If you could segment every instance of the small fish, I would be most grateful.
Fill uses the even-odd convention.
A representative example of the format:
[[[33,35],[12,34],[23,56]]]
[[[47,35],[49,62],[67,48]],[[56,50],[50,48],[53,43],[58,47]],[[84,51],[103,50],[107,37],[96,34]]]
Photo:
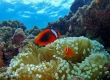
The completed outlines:
[[[95,0],[95,3],[98,4],[100,3],[100,0]]]
[[[75,52],[68,46],[64,47],[64,56],[67,57],[74,57],[75,56]]]
[[[47,29],[45,30],[38,34],[38,35],[35,39],[34,41],[36,45],[37,44],[41,46],[44,46],[54,41],[60,37],[60,32],[56,31],[52,29]]]

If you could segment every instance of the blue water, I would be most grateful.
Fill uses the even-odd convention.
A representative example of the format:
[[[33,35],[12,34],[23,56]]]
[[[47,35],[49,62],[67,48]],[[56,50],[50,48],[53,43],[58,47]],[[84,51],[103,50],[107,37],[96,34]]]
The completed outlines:
[[[18,20],[23,23],[24,23],[24,25],[28,28],[26,29],[30,29],[34,27],[34,26],[38,26],[40,28],[45,28],[48,23],[49,22],[53,22],[57,20],[58,20],[59,17],[64,17],[64,15],[67,15],[70,11],[70,7],[72,3],[75,0],[68,0],[70,1],[64,0],[1,0],[0,5],[0,22],[2,22],[4,20]]]

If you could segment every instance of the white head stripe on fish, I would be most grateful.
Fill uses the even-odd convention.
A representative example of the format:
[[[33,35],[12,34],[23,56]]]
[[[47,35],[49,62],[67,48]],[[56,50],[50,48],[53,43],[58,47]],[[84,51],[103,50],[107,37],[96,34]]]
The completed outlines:
[[[68,45],[66,48],[66,53],[68,53]]]
[[[58,36],[55,30],[51,29],[52,33],[54,34],[57,39],[58,37]]]

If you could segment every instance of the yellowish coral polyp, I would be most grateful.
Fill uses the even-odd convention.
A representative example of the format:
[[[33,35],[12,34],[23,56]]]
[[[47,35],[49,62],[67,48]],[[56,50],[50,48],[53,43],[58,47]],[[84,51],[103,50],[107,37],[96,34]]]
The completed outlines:
[[[108,74],[109,74],[106,68],[106,67],[103,66],[108,63],[109,63],[110,59],[110,55],[105,51],[103,45],[102,45],[98,42],[94,40],[91,40],[87,38],[83,37],[69,37],[65,38],[62,38],[57,40],[52,43],[47,45],[44,47],[38,47],[32,43],[30,43],[25,47],[24,47],[23,51],[16,56],[12,59],[9,66],[7,70],[7,73],[11,79],[20,80],[70,80],[74,78],[74,76],[79,76],[85,79],[86,80],[101,80],[102,76]],[[64,57],[64,51],[63,51],[66,46],[69,46],[75,52],[75,56],[71,57],[72,58]]]

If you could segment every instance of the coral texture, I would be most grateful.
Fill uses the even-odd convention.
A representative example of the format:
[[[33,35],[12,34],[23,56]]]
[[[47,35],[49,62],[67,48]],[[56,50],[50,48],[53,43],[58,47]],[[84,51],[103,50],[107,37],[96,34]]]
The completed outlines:
[[[74,0],[74,1],[71,6],[70,9],[74,14],[78,9],[80,7],[84,6],[85,5],[89,5],[92,0]]]
[[[2,55],[3,55],[2,51],[3,45],[0,44],[0,66],[4,65],[4,63],[2,59]]]
[[[23,39],[24,41],[26,37],[25,34],[21,28],[20,28],[16,29],[16,30],[12,38],[12,43],[18,45],[20,45],[23,41]]]
[[[9,20],[8,21],[4,21],[0,23],[0,43],[1,41],[0,46],[2,42],[3,44],[4,42],[4,46],[3,46],[1,50],[0,48],[0,62],[3,62],[8,65],[8,64],[13,57],[13,56],[17,55],[19,51],[17,50],[21,47],[25,45],[24,44],[23,42],[26,37],[25,34],[26,26],[22,23],[16,20],[13,21]]]
[[[67,37],[72,36],[70,37],[75,36],[83,36],[87,37],[91,39],[96,39],[105,46],[105,47],[110,53],[110,38],[109,40],[110,34],[110,0],[91,0],[92,1],[90,5],[84,5],[83,7],[79,7],[76,13],[72,13],[71,11],[68,15],[64,16],[64,18],[60,18],[55,22],[49,23],[47,26],[47,27],[59,30],[61,34],[61,35],[65,35]],[[90,0],[74,0],[76,1],[72,4],[73,8],[77,3],[78,1],[79,3],[78,2],[78,6],[80,2],[79,1],[83,2],[84,1],[86,2],[90,1]],[[77,7],[76,5],[75,7]]]
[[[24,48],[21,53],[20,53],[12,59],[9,66],[7,70],[7,73],[11,79],[24,80],[70,80],[76,78],[73,76],[80,76],[83,80],[83,78],[86,80],[101,80],[104,74],[105,75],[109,74],[109,71],[106,70],[109,70],[105,67],[103,66],[108,63],[109,63],[110,59],[110,55],[105,51],[103,45],[102,45],[96,41],[83,37],[66,37],[68,38],[63,38],[59,39],[52,43],[47,45],[44,47],[38,47],[32,43],[30,43],[26,46]],[[64,56],[64,52],[63,49],[67,46],[69,46],[73,50],[76,55],[73,57],[69,58]]]

